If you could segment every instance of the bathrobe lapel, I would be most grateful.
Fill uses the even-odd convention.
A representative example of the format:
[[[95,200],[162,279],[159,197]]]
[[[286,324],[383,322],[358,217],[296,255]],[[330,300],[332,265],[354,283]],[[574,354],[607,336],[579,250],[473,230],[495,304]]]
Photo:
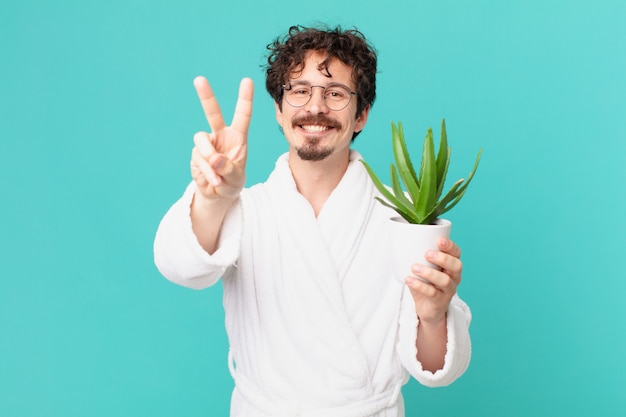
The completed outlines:
[[[302,336],[302,340],[283,344],[277,347],[268,347],[268,353],[275,355],[279,352],[286,358],[295,354],[302,354],[309,357],[309,364],[323,369],[324,381],[311,381],[310,389],[315,389],[316,384],[337,383],[337,400],[345,401],[345,396],[352,392],[356,400],[371,393],[371,377],[366,358],[345,308],[342,293],[341,280],[351,270],[355,252],[373,204],[372,187],[358,161],[360,155],[354,151],[351,155],[352,161],[344,177],[327,201],[317,219],[309,203],[297,190],[285,155],[279,159],[275,169],[265,184],[267,193],[257,203],[269,203],[276,229],[276,235],[261,237],[269,245],[281,251],[280,265],[273,265],[272,277],[263,277],[264,283],[257,282],[257,292],[270,291],[258,299],[265,300],[273,297],[277,305],[261,307],[263,311],[273,310],[272,317],[287,317],[279,325],[277,320],[271,328],[266,328],[266,335],[273,334],[272,340],[276,340],[283,329],[285,338]],[[289,350],[289,343],[295,343],[300,348]],[[329,392],[326,385],[320,392]]]
[[[357,151],[351,151],[351,162],[343,178],[328,199],[318,217],[318,224],[329,254],[335,267],[339,285],[347,275],[360,245],[375,203],[372,184],[359,160],[361,156]]]
[[[351,151],[351,162],[345,175],[329,197],[316,220],[309,202],[297,190],[285,157],[281,157],[274,172],[267,183],[272,195],[277,195],[275,210],[281,213],[285,229],[293,240],[295,251],[309,256],[300,258],[299,262],[313,261],[307,268],[317,271],[315,283],[326,298],[336,314],[345,314],[342,295],[341,283],[350,270],[354,256],[357,251],[374,205],[373,186],[359,162],[360,156],[356,151]]]

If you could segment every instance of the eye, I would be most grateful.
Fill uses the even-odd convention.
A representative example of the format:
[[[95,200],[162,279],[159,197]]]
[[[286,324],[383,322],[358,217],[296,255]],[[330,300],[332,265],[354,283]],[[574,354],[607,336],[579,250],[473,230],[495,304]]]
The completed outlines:
[[[290,92],[291,95],[296,96],[309,96],[310,94],[310,90],[306,88],[298,87],[300,88],[293,88]]]
[[[349,95],[349,91],[342,87],[338,86],[330,86],[326,88],[325,95],[328,98],[335,100],[340,100],[345,98]]]

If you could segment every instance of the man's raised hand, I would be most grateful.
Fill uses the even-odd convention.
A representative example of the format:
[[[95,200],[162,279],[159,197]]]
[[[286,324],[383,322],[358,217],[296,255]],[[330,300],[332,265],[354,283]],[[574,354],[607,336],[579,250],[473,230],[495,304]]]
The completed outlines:
[[[245,172],[247,153],[247,137],[252,113],[253,83],[251,79],[245,77],[240,83],[238,99],[231,125],[226,125],[218,103],[206,78],[199,76],[194,79],[194,85],[210,128],[211,132],[199,132],[194,135],[194,145],[190,164],[192,177],[196,183],[198,192],[207,199],[236,198],[243,187],[245,182]]]

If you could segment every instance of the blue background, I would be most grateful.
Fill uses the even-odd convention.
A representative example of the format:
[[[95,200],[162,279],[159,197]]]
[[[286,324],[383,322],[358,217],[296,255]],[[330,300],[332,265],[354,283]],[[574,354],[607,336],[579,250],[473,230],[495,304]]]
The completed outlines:
[[[200,73],[210,78],[225,114],[231,115],[240,78],[250,75],[257,85],[250,141],[248,184],[264,180],[285,145],[276,125],[272,101],[264,90],[263,65],[266,45],[293,24],[311,25],[319,21],[361,29],[379,51],[378,97],[367,126],[354,145],[379,170],[385,172],[391,159],[389,122],[401,120],[416,153],[429,125],[438,133],[441,117],[446,118],[453,155],[450,180],[467,175],[479,148],[485,149],[479,171],[463,202],[447,216],[454,222],[453,237],[462,247],[466,273],[459,293],[472,307],[473,360],[467,373],[449,388],[429,389],[412,382],[404,388],[408,416],[626,416],[625,246],[626,66],[626,3],[620,0],[328,1],[308,2],[108,0],[82,1],[3,0],[0,6],[0,212],[0,416],[226,416],[232,384],[226,365],[227,346],[219,287],[197,292],[173,285],[161,277],[152,263],[152,240],[160,218],[189,181],[188,164],[194,131],[208,129],[192,86],[192,78]]]

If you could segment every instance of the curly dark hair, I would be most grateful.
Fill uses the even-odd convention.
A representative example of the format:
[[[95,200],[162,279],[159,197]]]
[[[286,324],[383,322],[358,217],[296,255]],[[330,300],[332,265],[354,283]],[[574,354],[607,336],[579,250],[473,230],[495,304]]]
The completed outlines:
[[[324,70],[329,76],[328,67],[331,60],[336,58],[346,65],[352,67],[352,75],[357,88],[357,118],[367,106],[371,106],[375,100],[376,90],[377,53],[373,46],[367,41],[362,33],[355,29],[343,31],[339,26],[333,28],[311,28],[299,26],[292,26],[284,37],[280,37],[266,47],[269,51],[266,68],[266,89],[282,111],[283,85],[288,81],[291,72],[303,70],[306,53],[313,51],[320,51],[329,55],[320,65],[320,70]]]

